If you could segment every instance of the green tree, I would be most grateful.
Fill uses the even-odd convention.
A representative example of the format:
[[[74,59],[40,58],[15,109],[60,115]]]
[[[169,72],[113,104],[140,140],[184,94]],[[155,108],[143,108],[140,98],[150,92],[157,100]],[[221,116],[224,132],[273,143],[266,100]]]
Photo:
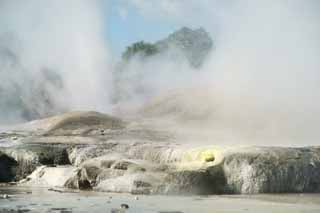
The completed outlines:
[[[156,46],[150,43],[147,43],[143,41],[139,41],[139,42],[134,43],[130,46],[127,47],[125,52],[122,54],[122,58],[125,60],[129,60],[134,56],[137,54],[139,54],[144,57],[153,55],[159,52]]]

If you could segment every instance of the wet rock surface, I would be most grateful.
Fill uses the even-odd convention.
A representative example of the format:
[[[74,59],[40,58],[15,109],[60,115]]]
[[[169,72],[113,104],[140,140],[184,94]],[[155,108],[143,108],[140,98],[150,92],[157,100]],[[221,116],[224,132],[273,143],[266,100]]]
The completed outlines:
[[[24,127],[23,134],[10,146],[0,147],[0,182],[19,181],[18,185],[52,187],[109,192],[123,192],[135,194],[200,194],[204,195],[217,194],[240,194],[294,192],[320,192],[320,147],[293,148],[267,147],[245,147],[219,148],[213,147],[187,148],[177,142],[170,132],[166,133],[162,130],[156,131],[154,127],[121,120],[98,113],[90,112],[80,113],[78,112],[33,122]],[[10,140],[12,136],[1,134],[2,140]]]

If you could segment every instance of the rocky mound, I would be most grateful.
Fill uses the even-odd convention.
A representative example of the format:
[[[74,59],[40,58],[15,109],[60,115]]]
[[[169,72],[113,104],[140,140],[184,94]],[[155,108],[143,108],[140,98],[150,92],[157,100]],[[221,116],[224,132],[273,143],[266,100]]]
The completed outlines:
[[[110,129],[110,130],[121,129],[125,127],[125,122],[118,118],[105,114],[97,112],[91,111],[87,112],[85,111],[74,111],[76,112],[71,112],[41,120],[34,121],[29,123],[24,126],[24,129],[30,129],[34,131],[41,131],[45,136],[64,135],[80,135],[87,134],[95,130],[102,131]]]

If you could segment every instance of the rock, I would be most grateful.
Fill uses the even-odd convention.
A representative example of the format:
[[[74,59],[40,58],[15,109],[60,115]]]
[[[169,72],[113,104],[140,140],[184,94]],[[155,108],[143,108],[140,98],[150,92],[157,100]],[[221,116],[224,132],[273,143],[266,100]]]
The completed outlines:
[[[124,209],[111,209],[111,213],[124,213],[127,211]]]
[[[111,168],[111,167],[115,162],[115,160],[102,160],[101,163],[101,167],[104,168]]]
[[[66,148],[58,146],[52,145],[47,145],[35,144],[33,148],[30,147],[29,149],[33,150],[34,152],[38,154],[39,159],[39,163],[43,165],[69,165],[70,163],[66,149]]]
[[[59,193],[63,193],[63,191],[61,190],[50,188],[49,187],[48,191],[58,192]]]
[[[159,191],[166,194],[197,194],[204,195],[222,193],[224,189],[225,184],[224,182],[224,178],[217,175],[213,176],[207,171],[203,171],[177,171],[169,173],[166,177],[164,182],[164,186],[160,187]]]
[[[213,153],[209,151],[202,154],[205,155],[203,157],[205,162],[213,162],[215,159],[215,157]]]
[[[31,151],[27,150],[17,147],[9,147],[7,148],[0,148],[2,151],[12,158],[17,162],[17,166],[15,172],[15,180],[18,181],[25,178],[34,171],[39,164],[39,159],[37,155]]]
[[[121,204],[120,207],[122,209],[129,209],[129,205],[127,204]]]
[[[9,195],[5,194],[1,197],[4,199],[8,199],[9,197]]]
[[[10,157],[4,153],[0,152],[0,182],[10,182],[14,180],[15,180],[16,174],[16,172],[18,165],[17,161]]]
[[[229,190],[233,193],[240,193],[244,194],[253,193],[290,193],[294,192],[298,193],[307,192],[320,192],[320,150],[316,148],[293,148],[271,147],[249,147],[247,148],[234,151],[227,155],[225,158],[223,166]]]
[[[99,182],[94,188],[94,190],[106,192],[119,192],[123,193],[142,194],[149,194],[162,182],[159,174],[147,173],[143,172],[145,173],[139,173],[133,174],[129,173],[125,173],[122,175],[109,178],[107,178]]]
[[[87,190],[91,190],[92,189],[92,185],[91,184],[87,179],[83,179],[75,177],[72,177],[68,179],[63,185],[65,187],[73,189]]]
[[[151,187],[152,185],[150,183],[139,180],[136,180],[133,182],[133,186],[138,188],[145,187]]]
[[[131,166],[131,168],[133,167],[137,168],[138,167],[137,164],[133,163],[135,162],[126,161],[120,160],[122,161],[118,161],[113,164],[111,168],[114,169],[124,170],[128,170]]]
[[[68,180],[69,180],[73,177],[75,177],[78,171],[79,170],[72,166],[63,166],[55,167],[39,166],[33,173],[27,177],[29,180],[23,183],[20,184],[26,186],[57,187],[64,187]]]
[[[4,153],[13,158],[17,161],[17,167],[15,171],[15,178],[17,181],[21,180],[25,178],[29,175],[35,170],[37,166],[43,165],[47,165],[52,167],[58,165],[69,165],[70,163],[66,147],[67,146],[44,144],[19,144],[13,147],[0,148]]]
[[[100,134],[103,135],[105,135],[105,130],[101,129],[103,130],[100,130]]]
[[[129,165],[133,163],[126,161],[120,161],[115,163],[114,163],[112,167],[112,169],[127,170]]]

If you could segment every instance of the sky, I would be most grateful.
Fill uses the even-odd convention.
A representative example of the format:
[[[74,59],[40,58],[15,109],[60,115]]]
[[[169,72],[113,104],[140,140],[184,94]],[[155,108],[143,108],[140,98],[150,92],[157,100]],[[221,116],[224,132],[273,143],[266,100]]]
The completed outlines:
[[[168,35],[181,27],[181,25],[176,23],[162,20],[158,19],[146,19],[139,11],[135,6],[130,4],[129,1],[115,0],[111,0],[104,3],[103,9],[105,12],[106,17],[105,26],[105,35],[109,45],[110,51],[117,57],[121,56],[121,54],[125,49],[129,45],[135,42],[142,40],[148,42],[153,42],[164,38]]]

